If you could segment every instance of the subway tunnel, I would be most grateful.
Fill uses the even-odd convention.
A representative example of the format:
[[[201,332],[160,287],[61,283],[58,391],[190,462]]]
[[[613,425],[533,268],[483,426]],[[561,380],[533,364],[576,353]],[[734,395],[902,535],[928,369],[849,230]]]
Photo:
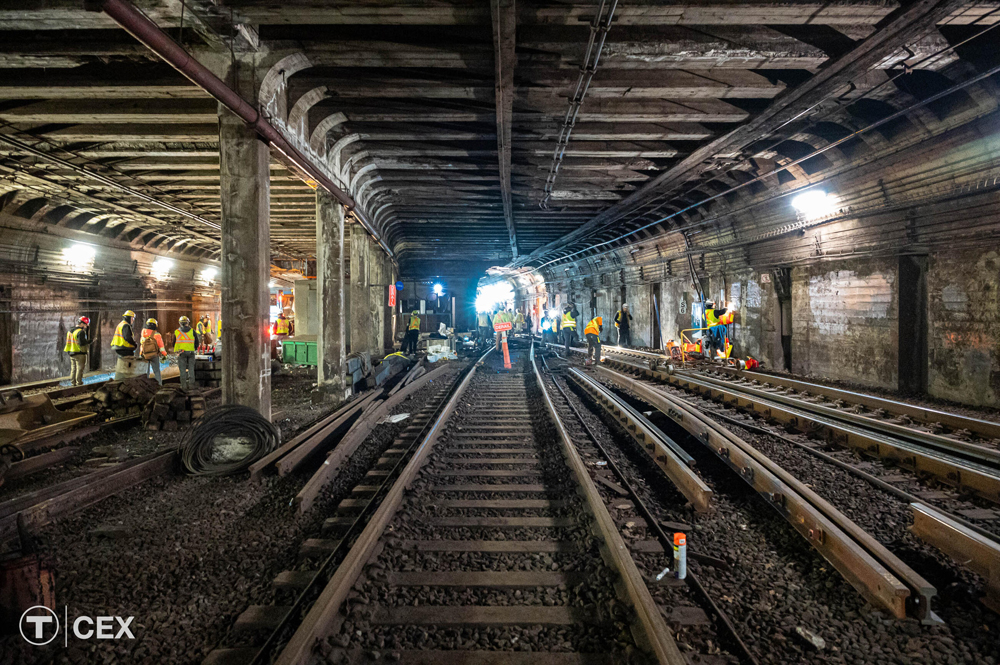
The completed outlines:
[[[1000,336],[1000,2],[960,0],[354,0],[21,0],[0,4],[0,665],[61,663],[526,665],[851,663],[996,665],[1000,660]]]

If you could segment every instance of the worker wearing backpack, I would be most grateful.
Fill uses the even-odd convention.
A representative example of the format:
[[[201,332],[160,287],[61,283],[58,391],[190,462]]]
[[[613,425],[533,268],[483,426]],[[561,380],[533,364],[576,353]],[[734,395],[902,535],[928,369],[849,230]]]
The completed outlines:
[[[149,362],[149,367],[158,383],[162,386],[162,380],[160,368],[160,358],[166,358],[167,354],[161,335],[157,331],[157,321],[151,318],[147,320],[145,327],[142,331],[140,345],[140,356]]]

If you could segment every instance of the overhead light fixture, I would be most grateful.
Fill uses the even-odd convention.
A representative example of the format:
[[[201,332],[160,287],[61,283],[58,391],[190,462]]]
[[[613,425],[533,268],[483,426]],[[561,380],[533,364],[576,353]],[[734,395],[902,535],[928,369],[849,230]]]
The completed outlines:
[[[157,258],[152,265],[151,273],[154,278],[159,280],[164,279],[169,276],[170,271],[174,264],[173,260],[166,258]]]
[[[837,197],[823,190],[815,189],[803,193],[798,195],[792,199],[791,204],[805,219],[810,221],[828,216],[836,212],[838,202]]]
[[[93,268],[96,256],[96,250],[94,246],[81,243],[75,243],[69,247],[62,250],[62,255],[65,262],[73,269],[79,271],[89,270]]]
[[[213,282],[218,273],[217,268],[213,267],[206,267],[201,274],[202,280],[206,282]]]

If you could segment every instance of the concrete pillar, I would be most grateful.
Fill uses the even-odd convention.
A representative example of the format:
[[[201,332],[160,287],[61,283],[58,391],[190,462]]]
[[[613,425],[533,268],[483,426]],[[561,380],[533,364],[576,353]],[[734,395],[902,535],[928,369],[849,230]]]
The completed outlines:
[[[385,254],[375,240],[369,236],[369,256],[370,306],[373,330],[372,329],[373,338],[372,353],[378,356],[384,349],[384,338],[385,334],[384,323],[386,316],[386,312],[388,293],[388,284],[385,272]]]
[[[220,104],[219,111],[222,232],[222,315],[223,322],[222,387],[223,403],[253,407],[270,420],[271,412],[271,380],[270,342],[267,330],[269,321],[269,296],[268,289],[270,262],[269,233],[269,150],[245,123]]]
[[[351,353],[370,351],[374,348],[374,339],[370,301],[369,261],[370,255],[368,234],[361,224],[351,224],[350,273],[351,308],[350,312],[351,340]]]
[[[331,194],[317,190],[316,199],[317,241],[317,295],[316,304],[318,367],[317,383],[320,390],[329,393],[337,403],[343,401],[345,394],[345,359],[346,355],[345,322],[344,255],[344,208]]]
[[[395,329],[395,308],[388,307],[388,293],[389,289],[388,285],[395,284],[397,279],[391,259],[388,255],[380,251],[383,261],[386,284],[383,305],[383,349],[387,354],[393,352],[394,348],[393,334]]]
[[[295,337],[318,335],[317,319],[317,296],[318,280],[310,279],[300,279],[293,283],[295,327]]]

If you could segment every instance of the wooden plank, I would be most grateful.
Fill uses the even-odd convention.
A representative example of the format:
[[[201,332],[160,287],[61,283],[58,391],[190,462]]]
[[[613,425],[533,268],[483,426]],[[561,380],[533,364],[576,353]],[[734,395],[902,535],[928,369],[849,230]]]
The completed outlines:
[[[542,552],[552,553],[557,552],[580,552],[580,546],[577,542],[571,541],[534,540],[528,541],[513,541],[455,540],[441,539],[428,541],[418,540],[403,541],[401,548],[422,551],[449,552],[482,552],[505,553]]]
[[[562,652],[548,652],[540,653],[536,651],[525,652],[505,651],[469,651],[461,650],[435,651],[418,650],[399,652],[399,658],[394,661],[402,665],[578,665],[620,665],[621,661],[619,657],[606,654]],[[370,660],[368,654],[358,654],[358,659],[345,661],[358,664],[381,663],[385,660]]]
[[[510,492],[543,493],[550,490],[546,485],[538,484],[518,484],[514,483],[508,484],[464,484],[442,485],[438,485],[428,488],[433,492],[490,492],[497,491]]]
[[[376,612],[372,619],[372,623],[378,625],[434,625],[438,626],[539,625],[565,626],[585,624],[599,624],[599,612],[593,607],[581,607],[517,605],[513,606],[430,606],[382,608]]]
[[[435,505],[441,508],[474,509],[494,509],[498,510],[509,509],[550,509],[561,508],[567,505],[566,501],[561,500],[533,499],[504,499],[502,500],[444,500],[434,501]]]
[[[571,573],[544,571],[415,571],[411,572],[389,572],[386,576],[386,583],[393,586],[483,587],[507,588],[512,587],[555,587],[565,585],[577,585],[585,582],[588,575],[584,573]]]
[[[557,518],[545,517],[433,517],[426,520],[427,525],[438,527],[459,528],[486,528],[493,527],[506,528],[529,527],[554,528],[563,528],[577,526],[577,521],[572,518],[561,517]]]
[[[14,480],[62,463],[74,457],[78,453],[79,447],[67,447],[35,456],[13,464],[2,476],[4,480]]]

